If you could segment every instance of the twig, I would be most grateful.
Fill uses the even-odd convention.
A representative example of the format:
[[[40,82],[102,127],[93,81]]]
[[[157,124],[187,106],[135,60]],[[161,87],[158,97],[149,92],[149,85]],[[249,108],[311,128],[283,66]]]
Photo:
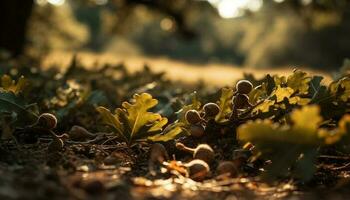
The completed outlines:
[[[328,159],[344,160],[350,160],[350,156],[340,156],[326,155],[320,155],[319,158]]]
[[[331,168],[334,170],[340,170],[345,169],[350,167],[350,162],[342,166],[338,167]]]
[[[110,142],[119,138],[119,136],[115,136],[113,137],[108,139],[101,144],[104,145],[109,142]]]

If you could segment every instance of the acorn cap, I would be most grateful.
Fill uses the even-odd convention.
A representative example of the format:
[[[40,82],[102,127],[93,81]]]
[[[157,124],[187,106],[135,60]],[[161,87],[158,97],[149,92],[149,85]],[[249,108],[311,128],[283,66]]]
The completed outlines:
[[[220,162],[216,170],[217,175],[224,175],[228,177],[234,177],[238,174],[238,170],[236,166],[233,162],[229,161],[224,161]]]

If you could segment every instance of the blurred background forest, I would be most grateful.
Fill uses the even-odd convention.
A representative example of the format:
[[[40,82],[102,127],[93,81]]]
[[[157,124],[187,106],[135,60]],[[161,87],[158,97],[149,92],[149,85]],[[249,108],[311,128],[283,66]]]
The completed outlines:
[[[7,55],[19,56],[24,55],[36,58],[44,57],[54,52],[91,52],[101,54],[106,53],[121,56],[133,56],[166,57],[171,59],[200,64],[213,62],[258,68],[286,66],[300,66],[323,70],[334,70],[340,67],[346,57],[350,57],[350,1],[345,0],[191,0],[57,0],[2,0],[0,4],[0,46],[2,56]]]

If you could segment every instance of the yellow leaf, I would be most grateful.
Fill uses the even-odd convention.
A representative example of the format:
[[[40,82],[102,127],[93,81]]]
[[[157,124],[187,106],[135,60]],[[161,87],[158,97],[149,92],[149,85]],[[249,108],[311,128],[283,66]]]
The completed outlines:
[[[153,99],[151,95],[147,93],[143,93],[140,95],[136,94],[133,96],[134,102],[135,100],[134,104],[131,104],[127,102],[123,102],[122,106],[126,109],[128,118],[129,124],[131,128],[131,137],[140,130],[141,127],[147,124],[148,124],[152,123],[156,121],[159,121],[163,118],[158,114],[153,113],[147,111],[151,108],[152,108],[158,104],[158,100],[154,99]]]
[[[350,114],[346,114],[348,115],[344,115],[339,122],[339,131],[343,133],[344,134],[346,134],[348,131],[350,135]]]
[[[293,128],[296,129],[305,129],[316,132],[319,125],[322,121],[322,117],[320,115],[320,109],[318,106],[314,105],[309,105],[311,106],[305,106],[300,109],[296,110],[294,110],[291,114],[291,119],[293,120],[294,124]]]
[[[284,76],[280,76],[274,75],[273,78],[276,85],[281,85],[286,83],[287,81],[286,82],[286,77]]]
[[[324,143],[327,145],[330,145],[335,143],[339,141],[344,137],[349,137],[350,131],[350,114],[343,116],[340,120],[338,124],[338,128],[334,130],[330,131],[324,129],[320,129],[318,133],[319,137],[323,139],[324,139]],[[347,140],[346,142],[348,142]]]
[[[129,144],[133,142],[133,140],[143,139],[147,138],[151,134],[157,134],[161,132],[163,128],[168,122],[167,118],[161,116],[160,114],[149,112],[147,111],[157,105],[158,101],[155,99],[153,99],[151,95],[147,93],[143,93],[139,95],[137,94],[133,95],[132,103],[125,102],[121,103],[123,108],[116,109],[114,116],[109,110],[103,107],[98,107],[97,109],[100,113],[105,123],[112,125],[119,132],[120,132],[126,142]]]
[[[306,105],[310,103],[311,101],[311,99],[307,98],[302,98],[298,96],[294,96],[294,97],[289,98],[289,103],[291,104]]]
[[[122,125],[119,119],[117,114],[113,115],[109,110],[101,106],[100,106],[96,108],[96,109],[101,115],[103,122],[108,125],[114,128],[121,134],[122,134],[124,130]]]
[[[347,102],[350,98],[350,79],[349,77],[345,77],[335,82],[331,83],[329,87],[330,91],[333,95],[338,95],[339,97],[343,102]]]
[[[253,122],[251,121],[238,127],[237,131],[237,135],[238,139],[244,141],[249,142],[253,142],[261,140],[270,140],[270,139],[274,140],[278,140],[278,138],[276,137],[272,137],[271,138],[272,134],[279,135],[274,133],[276,133],[276,131],[273,127],[273,123],[269,120],[257,120]]]
[[[267,90],[267,83],[265,82],[263,82],[260,86],[256,87],[248,94],[249,96],[249,101],[251,104],[255,104],[256,103],[262,99],[264,99],[268,97]]]
[[[345,102],[347,102],[350,98],[350,86],[349,84],[346,88],[345,92],[340,96],[340,99]]]
[[[276,102],[278,103],[283,101],[285,97],[286,98],[289,98],[294,92],[294,90],[292,88],[288,87],[284,87],[282,88],[281,86],[277,86],[276,91],[275,89],[271,95],[272,96],[276,95]]]
[[[309,89],[309,82],[310,82],[312,78],[309,76],[307,76],[307,73],[299,70],[296,70],[292,75],[288,76],[287,82],[287,86],[291,88],[295,91],[301,94],[307,94]]]
[[[232,112],[232,104],[231,100],[233,96],[233,90],[230,88],[222,88],[221,92],[221,96],[218,104],[220,108],[220,112],[216,115],[215,120],[217,122],[221,122],[225,121],[225,117],[230,113]]]
[[[1,78],[1,86],[0,90],[6,91],[7,92],[11,92],[17,95],[19,92],[23,92],[23,91],[27,85],[27,80],[22,76],[18,79],[17,83],[9,76],[5,74]]]
[[[176,127],[174,128],[173,128],[169,131],[163,134],[159,134],[152,136],[148,137],[148,139],[154,142],[158,142],[162,141],[165,142],[173,139],[179,134],[182,132],[182,128],[180,127]]]
[[[317,129],[322,119],[319,114],[320,110],[318,106],[311,105],[313,106],[305,106],[301,109],[295,110],[291,113],[291,117],[293,122],[293,126],[280,126],[274,123],[270,120],[258,120],[244,124],[238,127],[237,131],[238,139],[247,142],[252,142],[253,144],[271,142],[285,142],[293,144],[308,144],[312,145],[319,144],[319,138],[317,133]]]
[[[168,123],[168,119],[164,117],[165,118],[162,118],[159,122],[154,124],[148,131],[149,132],[153,132],[162,131],[163,127],[164,126]]]
[[[260,112],[262,113],[269,112],[270,107],[274,105],[274,101],[270,100],[266,99],[268,100],[264,100],[264,102],[263,102],[254,108],[252,112],[255,113]]]
[[[5,74],[5,76],[4,74],[1,78],[1,84],[3,89],[8,90],[14,83],[14,82],[11,77]]]

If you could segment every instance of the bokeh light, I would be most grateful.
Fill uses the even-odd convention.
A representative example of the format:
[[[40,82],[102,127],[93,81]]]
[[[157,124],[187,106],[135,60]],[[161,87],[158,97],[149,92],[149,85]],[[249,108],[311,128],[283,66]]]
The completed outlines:
[[[243,16],[246,10],[247,11],[255,12],[257,11],[261,8],[263,4],[263,0],[209,0],[207,1],[213,5],[213,6],[217,8],[219,15],[223,18],[234,18]]]
[[[65,0],[47,0],[47,2],[51,4],[56,6],[60,6],[64,4],[65,2]]]

